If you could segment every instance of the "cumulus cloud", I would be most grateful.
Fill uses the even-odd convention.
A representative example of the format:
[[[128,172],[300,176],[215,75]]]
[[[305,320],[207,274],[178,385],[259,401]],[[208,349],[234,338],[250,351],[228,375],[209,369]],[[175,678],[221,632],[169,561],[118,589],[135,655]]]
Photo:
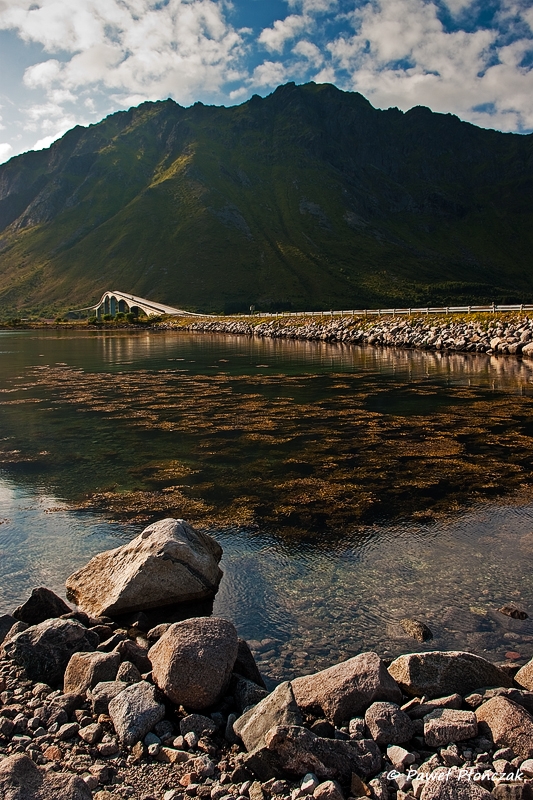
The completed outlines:
[[[260,44],[263,44],[270,52],[281,52],[287,41],[293,39],[301,32],[310,26],[310,22],[309,18],[299,15],[291,15],[282,20],[276,20],[271,28],[265,28],[261,33],[258,40]]]
[[[5,142],[0,144],[0,163],[2,163],[9,159],[13,151],[13,146],[9,143]]]
[[[27,0],[17,0],[14,4],[6,0],[0,6],[0,28],[15,30],[24,41],[40,43],[46,52],[61,55],[31,66],[25,73],[25,82],[28,87],[51,91],[59,88],[73,92],[89,85],[96,85],[149,99],[171,95],[182,101],[192,100],[199,90],[217,92],[229,81],[236,80],[240,74],[238,63],[242,55],[243,33],[231,26],[225,18],[225,3],[214,0],[169,0],[165,4],[148,0]]]
[[[520,66],[523,56],[533,45],[531,39],[518,40],[509,45],[499,44],[499,31],[493,28],[476,27],[471,30],[446,30],[440,18],[437,4],[421,0],[374,0],[357,9],[352,15],[353,34],[339,36],[328,43],[332,66],[348,75],[347,87],[360,91],[379,107],[396,106],[405,109],[417,104],[426,105],[437,111],[454,113],[477,124],[509,130],[533,128],[533,70]]]

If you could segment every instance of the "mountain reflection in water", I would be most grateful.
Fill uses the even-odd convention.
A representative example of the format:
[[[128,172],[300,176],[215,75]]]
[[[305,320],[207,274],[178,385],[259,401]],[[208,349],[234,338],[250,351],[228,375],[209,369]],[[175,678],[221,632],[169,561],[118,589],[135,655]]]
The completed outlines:
[[[213,610],[235,621],[241,634],[252,640],[264,671],[273,679],[311,671],[372,647],[385,656],[416,649],[464,648],[498,660],[533,656],[533,629],[529,621],[512,620],[497,611],[506,601],[533,610],[531,568],[533,506],[530,481],[533,453],[532,393],[533,363],[512,358],[351,347],[316,343],[168,333],[138,334],[32,331],[0,334],[0,412],[1,416],[0,611],[10,611],[37,584],[60,590],[66,576],[97,552],[134,536],[149,520],[179,515],[212,532],[223,546],[225,575]],[[435,637],[422,645],[408,638],[398,624],[405,615],[424,620]]]

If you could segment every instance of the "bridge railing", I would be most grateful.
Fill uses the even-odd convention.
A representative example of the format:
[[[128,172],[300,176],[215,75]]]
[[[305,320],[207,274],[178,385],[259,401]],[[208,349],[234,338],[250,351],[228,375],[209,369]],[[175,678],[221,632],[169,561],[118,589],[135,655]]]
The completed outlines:
[[[312,311],[308,312],[302,311],[266,312],[254,311],[252,316],[275,318],[282,317],[308,317],[361,316],[365,317],[407,315],[424,315],[435,314],[446,315],[460,313],[487,313],[510,312],[520,312],[533,311],[533,304],[524,304],[504,305],[492,304],[490,305],[451,306],[441,307],[395,308],[352,310],[340,310]]]

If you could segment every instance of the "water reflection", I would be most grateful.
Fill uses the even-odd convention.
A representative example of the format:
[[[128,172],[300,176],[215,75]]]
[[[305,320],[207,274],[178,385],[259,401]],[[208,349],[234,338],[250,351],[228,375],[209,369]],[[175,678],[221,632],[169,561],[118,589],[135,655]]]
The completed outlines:
[[[170,334],[0,333],[0,455],[3,479],[0,485],[0,611],[10,611],[39,583],[60,591],[66,576],[97,552],[135,535],[147,521],[169,514],[186,517],[211,530],[224,546],[224,575],[214,612],[229,617],[254,645],[265,670],[273,680],[323,666],[370,647],[386,655],[423,647],[406,637],[398,622],[404,615],[424,619],[435,635],[424,647],[464,647],[496,659],[529,658],[533,653],[532,621],[513,621],[496,610],[508,601],[533,610],[531,473],[533,467],[532,364],[513,358],[365,348],[319,343]]]

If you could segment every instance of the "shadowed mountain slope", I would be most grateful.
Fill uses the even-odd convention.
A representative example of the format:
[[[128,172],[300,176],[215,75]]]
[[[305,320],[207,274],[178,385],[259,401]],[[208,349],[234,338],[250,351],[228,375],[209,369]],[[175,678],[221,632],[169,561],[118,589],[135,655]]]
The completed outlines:
[[[533,300],[533,137],[486,130],[419,106],[407,112],[375,110],[361,95],[311,83],[301,86],[286,84],[264,99],[255,96],[239,107],[180,106],[169,99],[114,114],[89,128],[75,127],[48,149],[19,156],[0,166],[0,309],[72,308],[90,304],[107,288],[116,288],[172,305],[206,311],[238,311],[253,303],[260,309],[352,307]]]

